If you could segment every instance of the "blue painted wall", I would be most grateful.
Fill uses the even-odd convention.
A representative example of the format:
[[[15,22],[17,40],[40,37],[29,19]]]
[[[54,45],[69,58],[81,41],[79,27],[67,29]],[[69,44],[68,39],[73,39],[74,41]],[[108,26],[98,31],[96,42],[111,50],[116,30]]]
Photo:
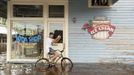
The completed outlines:
[[[134,0],[114,0],[111,8],[89,8],[88,5],[88,0],[69,0],[69,57],[75,62],[127,62],[131,63],[134,62],[134,37]],[[86,21],[93,20],[93,18],[96,16],[106,16],[116,27],[116,29],[113,35],[110,39],[104,40],[97,40],[91,39],[91,36],[87,33],[89,32],[81,30],[81,28]],[[77,20],[76,23],[73,23],[72,20],[73,17],[76,17]]]

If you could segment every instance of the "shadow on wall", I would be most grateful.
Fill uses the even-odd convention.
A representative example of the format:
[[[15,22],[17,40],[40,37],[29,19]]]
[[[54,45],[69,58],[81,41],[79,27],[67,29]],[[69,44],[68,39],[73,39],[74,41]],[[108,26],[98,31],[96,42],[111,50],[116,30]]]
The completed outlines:
[[[119,1],[120,0],[112,0],[112,5]]]

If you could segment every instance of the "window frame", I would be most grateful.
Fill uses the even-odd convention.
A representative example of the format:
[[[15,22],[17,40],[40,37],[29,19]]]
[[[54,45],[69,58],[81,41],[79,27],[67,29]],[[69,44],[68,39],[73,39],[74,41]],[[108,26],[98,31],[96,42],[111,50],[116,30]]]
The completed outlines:
[[[50,18],[64,18],[65,16],[65,6],[63,5],[56,5],[52,4],[54,5],[48,5],[48,16]],[[64,17],[58,17],[60,16],[56,17],[58,16],[54,17],[55,16],[51,17],[50,14],[50,7],[49,6],[63,6],[63,15],[62,16]]]

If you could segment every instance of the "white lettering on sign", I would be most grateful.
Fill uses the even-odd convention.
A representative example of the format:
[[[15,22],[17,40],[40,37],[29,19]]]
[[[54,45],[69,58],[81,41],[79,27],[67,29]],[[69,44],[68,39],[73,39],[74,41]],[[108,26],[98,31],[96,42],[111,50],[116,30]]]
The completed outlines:
[[[100,31],[107,31],[114,32],[114,28],[112,26],[108,25],[104,25],[102,26],[100,25],[96,27],[90,32],[92,35]]]
[[[93,21],[92,25],[87,24],[89,23],[84,24],[83,29],[87,29],[90,34],[91,34],[92,38],[97,39],[106,39],[112,36],[113,33],[115,29],[115,26],[111,25],[112,24],[108,21]]]

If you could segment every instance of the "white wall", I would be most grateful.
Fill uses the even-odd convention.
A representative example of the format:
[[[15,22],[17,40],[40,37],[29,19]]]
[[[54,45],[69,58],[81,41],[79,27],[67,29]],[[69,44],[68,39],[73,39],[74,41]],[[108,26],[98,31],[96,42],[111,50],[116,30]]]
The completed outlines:
[[[134,37],[134,0],[119,0],[115,3],[113,5],[111,8],[88,8],[88,0],[69,0],[69,57],[75,62],[104,62],[108,61],[113,62],[130,62],[130,63],[134,62]],[[91,39],[90,33],[89,35],[87,31],[85,31],[81,30],[81,28],[85,22],[86,22],[93,19],[94,16],[106,16],[116,27],[116,29],[114,33],[110,39],[104,40],[97,40]],[[76,17],[77,20],[76,23],[73,23],[72,20],[73,17]]]

